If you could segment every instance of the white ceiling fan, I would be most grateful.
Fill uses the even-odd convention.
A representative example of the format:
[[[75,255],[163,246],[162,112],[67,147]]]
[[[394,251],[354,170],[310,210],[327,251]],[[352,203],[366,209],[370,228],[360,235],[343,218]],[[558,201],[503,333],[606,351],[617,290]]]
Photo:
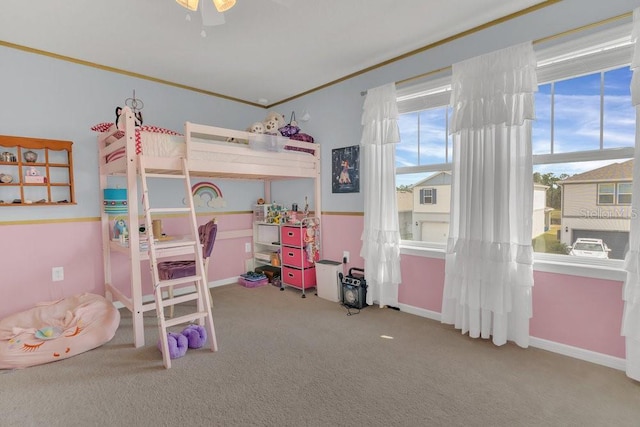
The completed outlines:
[[[224,12],[232,8],[236,4],[236,0],[205,0],[200,4],[200,8],[202,19],[202,26],[217,26],[225,23]],[[191,11],[197,11],[199,4],[199,0],[176,0],[177,3]],[[286,6],[291,6],[294,0],[270,0],[276,3]],[[203,29],[202,35],[206,38],[206,34]],[[189,21],[191,16],[186,16]]]

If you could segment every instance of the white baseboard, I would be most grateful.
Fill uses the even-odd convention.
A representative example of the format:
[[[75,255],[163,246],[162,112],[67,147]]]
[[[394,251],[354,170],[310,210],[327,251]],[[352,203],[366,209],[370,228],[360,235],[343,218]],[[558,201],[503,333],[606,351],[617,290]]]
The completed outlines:
[[[424,309],[404,304],[399,304],[400,311],[431,319],[437,321],[441,321],[441,313]]]
[[[530,336],[530,346],[571,357],[608,367],[619,370],[626,371],[626,363],[625,359],[620,358],[592,351],[555,342],[535,337]]]
[[[529,346],[563,355],[619,370],[625,371],[626,367],[626,362],[624,359],[572,346],[530,336]],[[428,310],[404,304],[399,304],[400,311],[437,321],[441,321],[441,313]]]

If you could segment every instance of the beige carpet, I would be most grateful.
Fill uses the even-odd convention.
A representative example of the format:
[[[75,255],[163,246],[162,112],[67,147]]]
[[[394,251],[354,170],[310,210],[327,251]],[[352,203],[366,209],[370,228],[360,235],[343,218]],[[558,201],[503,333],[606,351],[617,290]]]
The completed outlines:
[[[163,369],[161,356],[156,347],[157,335],[155,316],[146,318],[146,347],[133,348],[130,314],[123,308],[121,325],[114,339],[102,347],[62,361],[17,371],[0,371],[0,426],[390,426],[640,426],[640,384],[627,378],[622,372],[532,348],[524,350],[510,344],[499,348],[484,340],[473,340],[440,323],[393,310],[368,307],[351,317],[343,307],[310,294],[303,300],[295,289],[280,290],[271,286],[252,289],[231,285],[213,289],[214,315],[220,351],[213,353],[205,349],[189,350],[184,358],[175,359],[170,370]]]

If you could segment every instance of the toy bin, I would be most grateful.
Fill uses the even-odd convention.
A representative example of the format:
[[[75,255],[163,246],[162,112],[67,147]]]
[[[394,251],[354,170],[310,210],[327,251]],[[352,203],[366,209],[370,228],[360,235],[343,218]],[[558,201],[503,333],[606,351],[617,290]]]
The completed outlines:
[[[266,285],[268,284],[268,278],[266,277],[256,280],[250,280],[246,278],[242,277],[239,277],[238,282],[241,285],[248,288],[254,288]]]

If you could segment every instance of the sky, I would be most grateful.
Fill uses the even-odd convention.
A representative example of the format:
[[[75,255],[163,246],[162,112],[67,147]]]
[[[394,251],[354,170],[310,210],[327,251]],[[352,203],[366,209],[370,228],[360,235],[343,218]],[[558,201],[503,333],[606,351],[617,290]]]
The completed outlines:
[[[635,141],[635,110],[631,104],[630,87],[632,73],[629,67],[604,72],[604,98],[600,98],[601,74],[597,73],[557,82],[553,86],[554,115],[552,140],[551,112],[552,84],[540,85],[535,97],[536,118],[532,128],[532,154],[564,153],[600,149],[601,137],[601,102],[603,111],[602,136],[602,148],[634,147]],[[400,115],[399,122],[401,141],[396,148],[396,167],[446,163],[451,161],[451,138],[447,141],[447,108],[440,108]],[[621,162],[625,159],[602,161],[540,165],[534,165],[534,171],[545,173],[551,172],[558,176],[564,173],[571,175],[600,167],[613,162]],[[430,175],[424,174],[397,175],[396,185],[410,185]],[[418,122],[420,135],[420,145],[418,148]]]

